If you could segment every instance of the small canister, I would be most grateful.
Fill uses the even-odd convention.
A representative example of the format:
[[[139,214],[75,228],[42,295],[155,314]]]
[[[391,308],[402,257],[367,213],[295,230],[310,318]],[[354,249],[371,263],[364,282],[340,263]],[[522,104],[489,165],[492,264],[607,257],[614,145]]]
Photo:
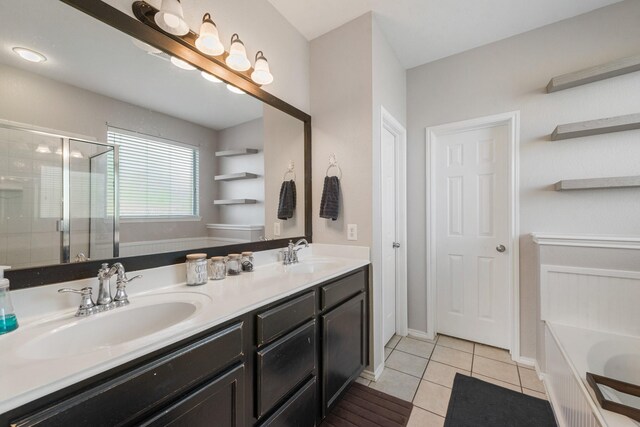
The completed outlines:
[[[241,254],[229,254],[227,258],[227,264],[226,262],[227,271],[227,275],[238,275],[242,272],[241,259]]]
[[[247,251],[249,252],[242,252],[241,257],[242,272],[249,272],[253,271],[254,267],[254,261],[253,252]]]
[[[223,280],[226,276],[226,267],[225,258],[221,256],[216,256],[211,258],[209,275],[210,279],[215,280]]]
[[[207,283],[208,279],[207,256],[203,253],[196,253],[186,255],[186,270],[187,282],[186,284],[190,286],[203,285]]]

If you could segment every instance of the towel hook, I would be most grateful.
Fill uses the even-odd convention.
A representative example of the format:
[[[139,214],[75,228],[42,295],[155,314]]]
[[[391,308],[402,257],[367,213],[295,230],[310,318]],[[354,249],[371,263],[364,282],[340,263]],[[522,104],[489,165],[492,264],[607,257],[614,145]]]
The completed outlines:
[[[339,165],[338,164],[336,157],[334,153],[331,153],[329,157],[329,165],[326,171],[326,175],[328,178],[330,169],[334,167],[338,169],[338,176],[337,174],[338,179],[342,179],[342,171]]]
[[[295,165],[293,161],[291,160],[290,159],[287,170],[284,174],[283,177],[283,181],[287,181],[286,180],[288,174],[292,174],[293,175],[293,179],[295,182],[296,178],[296,175],[294,169]]]

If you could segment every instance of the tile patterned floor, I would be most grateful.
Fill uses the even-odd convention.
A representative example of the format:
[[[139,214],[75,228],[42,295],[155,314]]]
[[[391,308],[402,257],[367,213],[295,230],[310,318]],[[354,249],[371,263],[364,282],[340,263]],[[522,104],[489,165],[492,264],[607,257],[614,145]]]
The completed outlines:
[[[385,369],[378,381],[374,382],[359,377],[358,382],[402,399],[413,402],[414,406],[408,427],[443,427],[454,377],[456,373],[472,376],[494,384],[536,397],[546,399],[544,387],[532,367],[523,366],[512,361],[508,351],[447,336],[441,335],[434,341],[420,340],[415,338],[394,336],[385,347]]]

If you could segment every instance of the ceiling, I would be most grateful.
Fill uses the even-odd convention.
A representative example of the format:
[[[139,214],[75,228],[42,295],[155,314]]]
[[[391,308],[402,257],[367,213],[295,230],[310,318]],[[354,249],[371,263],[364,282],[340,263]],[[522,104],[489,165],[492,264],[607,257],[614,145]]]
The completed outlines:
[[[332,30],[369,11],[373,11],[380,26],[403,66],[407,69],[506,38],[615,3],[621,0],[322,0],[268,0],[283,16],[309,40],[313,39]]]
[[[133,44],[130,37],[58,1],[26,0],[2,0],[0,7],[0,63],[38,74],[68,84],[217,130],[243,123],[262,116],[263,107],[261,102],[250,96],[231,93],[222,83],[212,83],[203,79],[197,71],[185,71],[174,66],[165,58],[148,54]],[[22,60],[10,50],[15,46],[31,48],[45,55],[48,59],[45,63],[35,64]]]

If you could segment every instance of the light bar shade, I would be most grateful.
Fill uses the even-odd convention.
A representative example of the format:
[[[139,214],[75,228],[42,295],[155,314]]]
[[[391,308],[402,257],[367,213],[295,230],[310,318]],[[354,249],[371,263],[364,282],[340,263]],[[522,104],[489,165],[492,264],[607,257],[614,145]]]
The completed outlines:
[[[164,31],[170,34],[181,36],[185,35],[189,32],[189,28],[184,18],[183,10],[179,0],[162,0],[161,7],[154,17],[155,23]]]

